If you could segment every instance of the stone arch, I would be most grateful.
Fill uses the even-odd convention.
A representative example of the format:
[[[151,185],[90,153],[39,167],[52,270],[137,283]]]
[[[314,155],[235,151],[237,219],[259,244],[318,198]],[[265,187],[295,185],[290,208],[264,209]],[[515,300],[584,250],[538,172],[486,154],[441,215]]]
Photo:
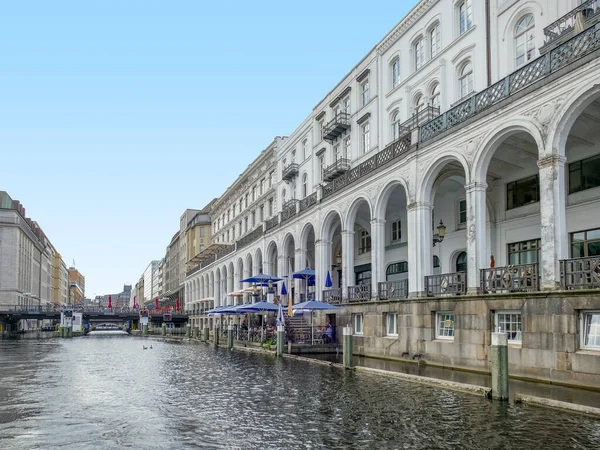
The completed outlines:
[[[263,263],[263,260],[262,251],[260,247],[255,250],[255,251],[253,263],[253,267],[255,272],[258,273],[263,271],[262,267]]]
[[[344,230],[353,230],[356,219],[357,213],[360,206],[363,201],[367,204],[369,212],[370,217],[373,218],[373,206],[369,197],[361,195],[354,198],[350,205],[350,206],[346,212],[346,216],[343,222],[344,226]]]
[[[316,228],[311,222],[306,222],[302,227],[302,228],[300,232],[300,238],[299,242],[300,248],[304,248],[303,249],[307,247],[307,242],[310,231],[312,228],[313,233],[315,232]]]
[[[332,208],[326,215],[321,225],[320,230],[320,234],[319,236],[321,240],[331,241],[332,239],[334,229],[333,228],[333,224],[337,218],[343,226],[343,217],[340,211],[336,208]]]
[[[435,159],[428,168],[419,167],[420,170],[426,169],[420,178],[416,192],[417,200],[430,202],[431,196],[434,184],[442,169],[450,162],[457,162],[462,166],[467,184],[471,181],[469,166],[464,156],[456,150],[450,150],[445,152]]]
[[[401,177],[392,180],[387,183],[380,192],[376,200],[372,213],[372,218],[381,218],[385,217],[385,211],[387,207],[390,197],[392,193],[397,186],[402,186],[408,199],[408,183]]]
[[[535,141],[538,148],[538,158],[542,154],[544,147],[544,141],[542,133],[536,124],[530,119],[523,117],[508,120],[500,130],[495,130],[484,137],[483,143],[478,148],[474,157],[471,181],[485,181],[490,163],[496,151],[505,139],[511,135],[518,132],[524,132],[530,135]]]

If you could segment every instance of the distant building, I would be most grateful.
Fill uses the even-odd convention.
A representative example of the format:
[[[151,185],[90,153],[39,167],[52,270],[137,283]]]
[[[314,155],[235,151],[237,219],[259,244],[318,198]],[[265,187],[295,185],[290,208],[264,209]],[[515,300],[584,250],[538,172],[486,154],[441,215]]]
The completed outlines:
[[[126,307],[130,305],[130,301],[132,290],[132,285],[127,285],[127,284],[123,286],[123,291],[119,293],[107,294],[101,296],[97,296],[96,299],[98,299],[100,303],[99,306],[108,307],[109,296],[111,297],[112,307],[117,308]]]
[[[83,300],[85,296],[85,277],[74,267],[69,267],[69,278],[70,294],[68,304],[73,305],[78,305],[83,304]]]

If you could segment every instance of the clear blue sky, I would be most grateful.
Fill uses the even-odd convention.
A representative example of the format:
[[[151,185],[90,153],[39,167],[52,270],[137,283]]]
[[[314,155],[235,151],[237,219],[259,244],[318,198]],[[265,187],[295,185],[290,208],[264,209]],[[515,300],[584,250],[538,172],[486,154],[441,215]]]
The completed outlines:
[[[293,2],[278,0],[204,2],[200,0],[37,0],[1,1],[0,6],[0,188],[23,203],[29,216],[38,222],[69,266],[73,259],[86,278],[86,295],[119,292],[124,283],[135,283],[150,260],[163,258],[167,243],[178,228],[180,214],[187,208],[200,208],[222,193],[276,135],[290,135],[318,102],[418,1],[305,0]]]

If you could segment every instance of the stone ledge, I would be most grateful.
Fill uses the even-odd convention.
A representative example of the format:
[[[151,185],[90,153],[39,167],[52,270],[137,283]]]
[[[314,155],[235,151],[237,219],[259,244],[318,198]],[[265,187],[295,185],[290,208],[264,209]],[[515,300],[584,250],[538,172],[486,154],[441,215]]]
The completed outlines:
[[[516,403],[521,403],[530,405],[539,406],[583,414],[590,417],[600,418],[600,408],[598,408],[561,401],[528,395],[520,394],[516,393],[514,398]]]

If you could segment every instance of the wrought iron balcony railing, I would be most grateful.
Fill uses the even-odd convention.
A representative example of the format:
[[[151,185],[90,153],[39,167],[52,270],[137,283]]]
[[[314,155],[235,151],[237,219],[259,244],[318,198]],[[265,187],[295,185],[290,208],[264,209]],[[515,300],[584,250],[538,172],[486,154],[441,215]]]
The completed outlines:
[[[548,26],[544,29],[545,41],[544,45],[539,51],[544,54],[551,46],[555,46],[571,38],[575,35],[583,31],[590,26],[594,25],[600,21],[600,0],[587,0],[579,5],[571,11]]]
[[[284,168],[282,172],[282,180],[285,181],[290,181],[298,175],[299,171],[299,165],[296,163],[291,163],[285,167]]]
[[[398,280],[396,281],[392,281],[382,282],[378,283],[378,300],[399,300],[408,298],[408,280]]]
[[[237,250],[238,250],[247,246],[259,239],[263,234],[263,229],[261,225],[237,241],[236,246]]]
[[[330,181],[338,177],[350,169],[350,160],[343,158],[339,158],[341,159],[336,160],[333,164],[324,169],[323,177],[324,181]]]
[[[304,211],[308,209],[317,204],[317,194],[316,192],[310,195],[309,195],[301,200],[300,201],[300,211]]]
[[[327,289],[322,291],[322,296],[323,302],[336,305],[342,303],[342,289],[340,288],[334,288],[332,289]]]
[[[426,123],[420,127],[420,144],[424,143],[477,115],[483,111],[508,98],[523,89],[528,87],[583,57],[595,51],[600,49],[600,25],[596,24],[579,34],[484,90],[480,92]]]
[[[267,220],[265,226],[267,231],[272,229],[278,226],[279,224],[279,217],[277,216],[272,217],[272,218]]]
[[[561,282],[563,289],[569,290],[584,289],[600,289],[600,256],[595,257],[578,258],[563,260],[560,261]]]
[[[281,215],[281,222],[287,221],[293,217],[297,214],[297,206],[296,206],[298,201],[294,199],[288,201],[283,205]]]
[[[450,273],[427,276],[425,278],[425,287],[427,295],[432,297],[436,297],[454,295],[462,295],[466,294],[466,272],[458,272],[454,273]]]
[[[480,282],[481,290],[482,294],[495,293],[534,292],[539,290],[539,283],[538,264],[526,264],[524,265],[512,265],[485,269],[481,269],[480,274]]]
[[[343,112],[338,112],[331,121],[326,124],[323,129],[323,139],[326,140],[333,141],[351,127],[351,117],[349,113]]]
[[[348,286],[348,303],[369,302],[371,299],[371,284],[361,284],[363,285]]]

